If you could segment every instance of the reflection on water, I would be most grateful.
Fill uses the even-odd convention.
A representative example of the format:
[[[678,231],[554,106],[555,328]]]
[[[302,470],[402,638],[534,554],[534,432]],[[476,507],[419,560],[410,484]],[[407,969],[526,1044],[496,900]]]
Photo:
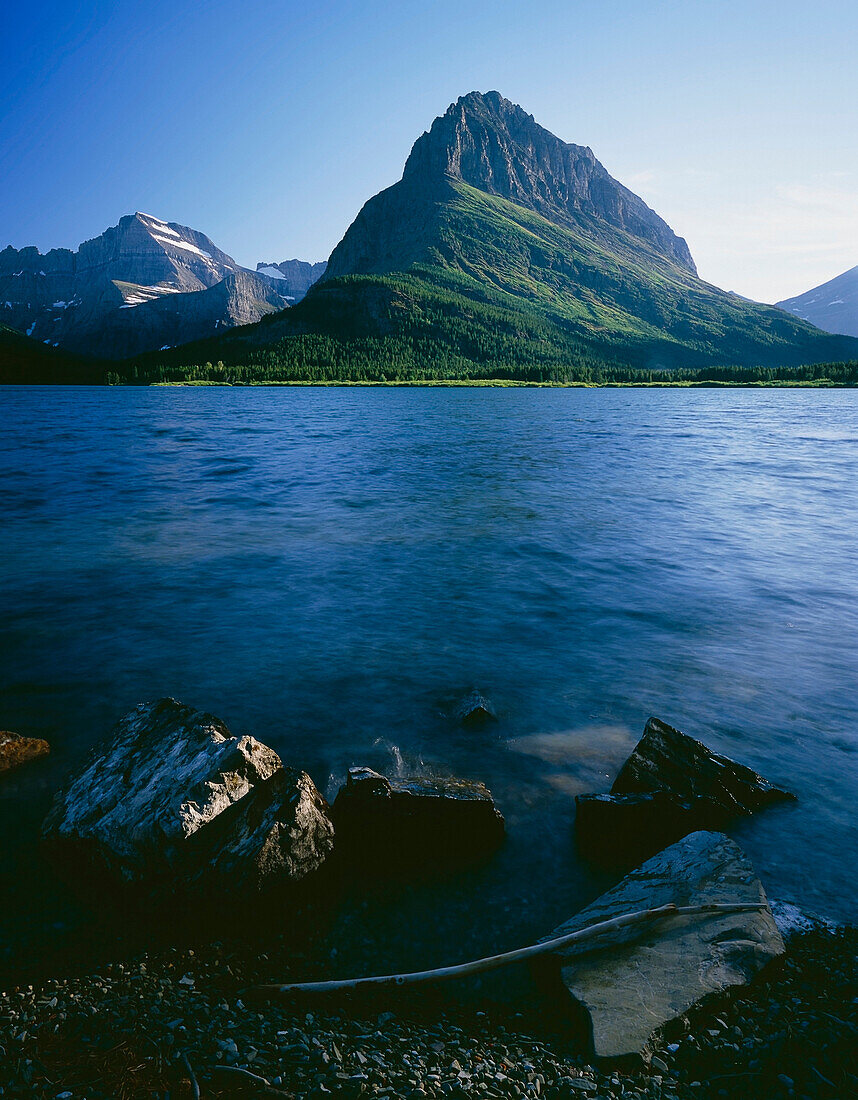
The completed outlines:
[[[605,884],[577,861],[570,835],[575,792],[606,788],[651,713],[796,790],[802,800],[737,826],[772,893],[836,915],[855,917],[856,782],[858,775],[858,394],[851,391],[731,391],[382,389],[62,389],[1,391],[0,727],[46,736],[55,748],[50,760],[0,786],[1,890],[0,935],[16,942],[67,920],[66,903],[39,870],[32,841],[53,789],[119,715],[141,700],[171,695],[220,715],[236,733],[252,732],[331,791],[353,763],[399,772],[421,769],[482,779],[492,788],[507,819],[510,838],[501,853],[478,873],[421,889],[409,886],[341,916],[358,952],[409,955],[422,965],[455,943],[464,951],[508,947],[552,928]],[[456,697],[476,686],[492,698],[500,721],[465,731],[448,717]]]

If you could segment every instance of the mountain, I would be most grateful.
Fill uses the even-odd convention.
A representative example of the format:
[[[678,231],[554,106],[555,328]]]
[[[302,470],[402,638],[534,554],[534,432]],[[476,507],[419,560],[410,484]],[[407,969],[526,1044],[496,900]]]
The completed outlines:
[[[495,92],[471,93],[458,100],[416,141],[400,181],[368,200],[331,256],[325,274],[293,309],[212,340],[148,359],[139,369],[153,377],[199,377],[205,363],[222,362],[237,377],[275,379],[453,378],[484,377],[571,380],[605,376],[605,371],[714,368],[724,365],[779,367],[858,358],[858,341],[828,335],[774,307],[742,300],[699,279],[686,242],[640,199],[610,175],[589,148],[566,143],[537,124],[533,117]]]
[[[831,280],[812,289],[801,295],[778,302],[777,306],[811,323],[827,332],[858,337],[858,265]]]
[[[63,383],[94,383],[103,381],[102,373],[94,368],[91,362],[45,345],[0,323],[0,384],[23,384],[37,381],[42,384]]]
[[[616,245],[616,228],[693,274],[697,273],[687,245],[643,201],[611,177],[589,148],[565,143],[537,124],[532,116],[494,92],[483,95],[473,92],[453,104],[416,142],[405,165],[402,181],[369,201],[330,258],[327,277],[384,272],[399,268],[404,257],[414,262],[427,258],[426,249],[438,244],[440,225],[432,206],[454,200],[448,186],[461,183],[541,215],[548,222],[575,232],[583,229],[605,245]]]
[[[100,236],[82,243],[77,252],[58,248],[43,255],[34,247],[17,250],[9,246],[0,253],[0,321],[39,341],[77,353],[113,359],[199,338],[234,325],[253,322],[289,303],[270,281],[241,267],[201,232],[140,213],[126,216]]]
[[[301,300],[306,294],[311,286],[320,279],[325,272],[327,266],[325,261],[314,263],[294,259],[275,263],[257,263],[257,273],[272,279],[277,290],[292,304]]]

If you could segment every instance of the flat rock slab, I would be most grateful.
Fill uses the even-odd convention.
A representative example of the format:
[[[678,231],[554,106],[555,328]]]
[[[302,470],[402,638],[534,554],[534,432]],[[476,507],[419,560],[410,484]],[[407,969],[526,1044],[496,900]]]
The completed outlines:
[[[86,763],[57,797],[42,827],[42,839],[48,855],[66,877],[113,881],[126,886],[145,886],[154,892],[204,884],[231,893],[299,882],[321,866],[333,847],[333,831],[326,803],[306,773],[284,766],[275,751],[250,736],[234,737],[219,719],[167,698],[141,705],[121,719],[110,737],[93,751]]]
[[[724,834],[700,831],[690,835],[647,861],[571,920],[551,933],[550,939],[628,913],[674,903],[681,906],[715,903],[761,904],[760,910],[665,918],[610,934],[590,945],[573,946],[557,956],[563,986],[586,1015],[592,1041],[592,1054],[598,1058],[617,1059],[647,1055],[650,1037],[705,996],[747,983],[771,960],[784,952],[784,943],[752,865],[738,845]]]
[[[10,731],[0,731],[0,774],[18,767],[23,764],[48,754],[51,750],[48,742],[42,739],[26,737]]]
[[[488,851],[500,844],[504,835],[504,820],[486,786],[479,782],[454,778],[427,777],[388,778],[368,768],[356,767],[349,770],[347,782],[340,790],[332,807],[332,813],[340,838],[353,855],[361,856],[367,861],[419,864],[422,857],[455,859]]]
[[[603,863],[630,866],[693,830],[722,828],[737,817],[749,815],[773,804],[796,798],[792,793],[778,787],[748,767],[710,750],[703,744],[656,718],[649,718],[642,737],[620,771],[609,793],[577,796],[576,832],[583,855]]]

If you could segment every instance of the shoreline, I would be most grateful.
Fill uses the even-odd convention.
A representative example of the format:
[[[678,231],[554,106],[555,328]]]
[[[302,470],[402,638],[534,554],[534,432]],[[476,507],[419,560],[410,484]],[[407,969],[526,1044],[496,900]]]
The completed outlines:
[[[858,385],[839,383],[822,379],[811,381],[776,381],[732,382],[728,381],[624,382],[591,383],[583,382],[535,382],[512,380],[475,379],[471,380],[338,381],[282,381],[220,382],[200,380],[154,382],[138,385],[133,383],[105,384],[111,388],[145,388],[196,387],[245,388],[313,387],[334,388],[374,387],[389,388],[417,387],[507,388],[588,389],[638,388],[642,389],[663,388],[693,388],[702,389],[747,388],[756,389],[763,388],[780,389],[797,388],[854,390]]]
[[[858,1004],[854,995],[858,973],[858,929],[816,929],[791,936],[785,953],[748,986],[701,1003],[669,1026],[652,1045],[649,1064],[595,1065],[574,1039],[565,1010],[545,1000],[522,1003],[520,1012],[484,999],[466,1005],[451,987],[425,989],[420,995],[392,991],[352,1000],[253,1001],[244,990],[259,979],[283,978],[306,971],[307,959],[286,945],[210,943],[191,949],[169,949],[106,965],[79,977],[53,979],[0,992],[0,1082],[6,1095],[122,1100],[168,1093],[173,1097],[242,1095],[320,1098],[327,1095],[401,1098],[533,1097],[556,1100],[587,1096],[601,1100],[708,1100],[730,1095],[764,1100],[792,1096],[842,1100],[858,1091]]]

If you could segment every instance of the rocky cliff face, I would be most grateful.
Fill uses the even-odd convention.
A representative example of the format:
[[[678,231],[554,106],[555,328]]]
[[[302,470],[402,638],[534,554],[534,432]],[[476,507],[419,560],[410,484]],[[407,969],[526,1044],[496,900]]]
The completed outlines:
[[[115,357],[117,347],[128,357],[150,350],[163,350],[215,335],[232,327],[254,323],[267,314],[283,309],[287,304],[266,279],[250,271],[238,268],[210,287],[186,293],[157,295],[130,308],[126,306],[111,311],[101,319],[96,328],[85,333],[80,337],[70,336],[68,342],[70,348],[103,358]]]
[[[257,263],[257,273],[272,281],[276,290],[292,304],[301,300],[312,285],[320,279],[325,272],[327,265],[325,261],[314,263],[293,259],[275,263]]]
[[[244,269],[199,231],[140,213],[126,216],[100,236],[82,243],[77,253],[61,248],[42,255],[35,247],[18,250],[8,247],[0,253],[0,321],[46,344],[85,354],[117,358],[210,335],[218,328],[259,320],[265,313],[290,304],[271,282]],[[220,291],[203,299],[198,296],[225,284]]]
[[[801,295],[777,303],[778,307],[828,332],[858,337],[858,265],[831,280]]]
[[[443,201],[445,183],[459,180],[481,191],[501,197],[537,213],[556,224],[587,232],[599,240],[601,225],[621,230],[656,250],[667,259],[695,275],[697,271],[686,243],[639,198],[612,177],[588,148],[566,143],[536,123],[534,117],[496,92],[471,92],[450,106],[414,144],[401,181],[368,202],[330,259],[327,276],[388,271],[395,256],[412,262],[420,254],[422,243],[432,237],[432,200]]]

